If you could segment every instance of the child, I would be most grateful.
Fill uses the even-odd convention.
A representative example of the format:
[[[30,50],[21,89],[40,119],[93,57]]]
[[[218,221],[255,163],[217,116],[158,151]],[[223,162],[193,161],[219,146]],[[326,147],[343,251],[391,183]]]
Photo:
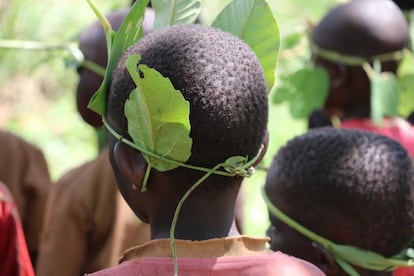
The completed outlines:
[[[265,185],[264,194],[270,210],[269,214],[272,225],[267,232],[271,239],[271,249],[281,251],[307,260],[317,265],[328,275],[347,275],[344,269],[365,275],[392,275],[392,272],[383,271],[397,268],[386,259],[398,254],[411,243],[414,233],[414,169],[413,162],[406,150],[397,142],[385,136],[359,130],[334,129],[329,127],[312,130],[305,134],[292,139],[277,153],[269,170]],[[342,245],[354,247],[371,252],[363,254],[350,252],[346,258],[338,248]],[[287,217],[301,225],[297,226],[287,221]],[[275,207],[286,215],[275,213]],[[372,252],[382,255],[373,257]],[[309,237],[308,231],[314,232]]]
[[[161,172],[157,169],[151,169],[145,191],[141,191],[149,164],[141,153],[123,140],[110,139],[110,157],[120,191],[136,215],[151,226],[151,242],[125,251],[118,266],[98,272],[92,275],[173,275],[174,269],[171,247],[170,232],[173,218],[177,205],[191,186],[207,173],[181,166],[190,165],[210,169],[234,156],[244,156],[250,161],[257,155],[256,163],[260,161],[259,151],[265,139],[268,111],[267,88],[261,67],[251,49],[238,38],[214,28],[186,24],[163,28],[149,34],[130,47],[123,55],[113,75],[107,101],[106,117],[108,129],[130,139],[127,123],[138,123],[138,119],[127,122],[124,112],[124,105],[135,85],[126,68],[125,62],[130,55],[139,54],[142,58],[140,62],[168,77],[174,87],[186,99],[179,103],[189,102],[189,119],[191,126],[190,136],[192,140],[191,152],[188,160],[178,168]],[[174,228],[175,246],[178,258],[178,275],[321,275],[320,271],[311,264],[279,252],[271,253],[265,246],[267,239],[240,236],[234,225],[234,207],[243,176],[250,173],[244,158],[232,176],[216,175],[220,170],[207,177],[191,194],[183,204]]]
[[[20,216],[24,234],[33,266],[36,264],[39,246],[42,223],[48,196],[51,185],[51,181],[46,160],[43,153],[39,148],[23,139],[7,131],[0,131],[0,149],[2,156],[0,159],[0,181],[6,184],[15,199]]]
[[[133,245],[144,243],[149,240],[149,226],[139,221],[128,207],[118,190],[109,160],[107,147],[103,147],[97,158],[69,171],[59,179],[52,189],[46,212],[38,264],[36,270],[38,276],[58,275],[62,276],[80,275],[115,265],[122,252]],[[78,68],[79,78],[77,89],[77,109],[86,123],[98,128],[102,122],[100,116],[86,107],[91,96],[98,89],[103,77],[85,67]],[[105,67],[107,58],[105,35],[102,27],[97,20],[85,29],[80,36],[80,48],[86,60]],[[113,28],[117,29],[128,12],[128,8],[109,13],[107,17]],[[150,32],[148,26],[153,22],[153,11],[147,8],[144,27],[144,33]]]
[[[392,1],[384,0],[362,0],[353,1],[340,5],[328,12],[314,29],[311,36],[311,40],[315,63],[327,70],[330,78],[329,94],[325,103],[323,110],[324,115],[328,118],[339,117],[340,128],[353,128],[366,130],[389,136],[403,144],[412,156],[414,156],[414,128],[401,118],[393,117],[385,117],[381,127],[377,125],[370,119],[371,105],[371,90],[370,81],[361,64],[349,64],[349,58],[359,58],[371,63],[376,58],[396,55],[409,45],[409,35],[407,23],[400,9]],[[388,58],[381,65],[383,71],[396,72],[398,61],[393,58]],[[327,120],[318,120],[326,125]],[[311,121],[310,121],[310,125],[318,125]]]

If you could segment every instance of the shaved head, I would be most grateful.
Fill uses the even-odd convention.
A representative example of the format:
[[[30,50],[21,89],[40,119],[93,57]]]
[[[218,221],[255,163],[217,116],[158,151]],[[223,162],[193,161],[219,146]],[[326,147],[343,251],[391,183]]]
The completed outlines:
[[[409,32],[407,23],[401,11],[395,3],[389,0],[355,0],[339,6],[331,10],[320,22],[314,29],[312,35],[312,41],[318,47],[338,52],[343,54],[352,55],[363,57],[371,57],[376,55],[400,50],[408,46],[409,36]]]

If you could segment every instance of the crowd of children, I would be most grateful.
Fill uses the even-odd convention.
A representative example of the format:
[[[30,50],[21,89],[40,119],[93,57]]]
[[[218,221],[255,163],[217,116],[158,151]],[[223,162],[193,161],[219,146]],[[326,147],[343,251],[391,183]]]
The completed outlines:
[[[410,47],[409,27],[401,10],[392,0],[352,0],[331,9],[312,30],[310,42],[314,63],[327,71],[330,83],[328,96],[323,107],[309,116],[309,131],[288,141],[274,156],[262,192],[271,224],[267,232],[251,236],[245,236],[239,223],[242,217],[238,210],[243,179],[251,175],[266,153],[268,142],[268,88],[258,58],[247,44],[230,33],[200,24],[186,24],[151,30],[155,15],[150,7],[145,10],[144,35],[123,53],[112,74],[109,87],[99,92],[104,94],[100,115],[86,107],[104,78],[83,65],[78,68],[79,78],[76,98],[78,110],[85,122],[104,133],[98,156],[93,160],[69,171],[52,185],[46,160],[39,149],[7,131],[0,131],[0,145],[6,158],[0,158],[0,275],[153,275],[338,275],[414,275],[414,258],[411,248],[414,236],[414,128],[402,118],[387,115],[380,126],[371,119],[371,81],[363,65],[380,59],[382,70],[395,74],[400,60],[394,55]],[[105,68],[107,57],[104,31],[98,20],[80,34],[80,49],[88,61]],[[129,9],[108,13],[107,18],[115,30],[119,28]]]

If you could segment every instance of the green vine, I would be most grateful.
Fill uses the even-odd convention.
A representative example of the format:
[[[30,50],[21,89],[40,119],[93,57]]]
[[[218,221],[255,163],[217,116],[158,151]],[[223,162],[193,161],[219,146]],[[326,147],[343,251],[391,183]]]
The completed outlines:
[[[398,254],[391,258],[387,258],[377,253],[351,246],[337,244],[311,231],[289,217],[278,208],[276,206],[269,198],[263,186],[262,191],[262,195],[270,213],[276,217],[281,221],[293,229],[322,246],[330,253],[334,256],[338,264],[351,276],[357,276],[360,274],[348,263],[350,263],[363,268],[376,271],[389,271],[394,270],[400,267],[414,267],[414,259],[410,253],[413,249],[407,248],[403,250]]]

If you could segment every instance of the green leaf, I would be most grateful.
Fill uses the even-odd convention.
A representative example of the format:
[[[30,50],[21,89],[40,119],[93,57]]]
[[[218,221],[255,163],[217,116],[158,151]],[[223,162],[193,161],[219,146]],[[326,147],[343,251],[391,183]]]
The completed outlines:
[[[291,112],[293,117],[298,118],[307,118],[311,112],[322,107],[326,99],[328,92],[329,78],[327,72],[321,67],[317,66],[315,67],[306,67],[299,70],[287,77],[285,81],[291,94]]]
[[[346,245],[334,244],[332,243],[327,246],[328,251],[333,253],[337,260],[340,259],[355,265],[361,267],[372,270],[379,271],[388,271],[396,266],[401,265],[406,263],[406,261],[402,260],[393,259],[387,258],[381,255],[371,251],[369,251],[355,247]]]
[[[194,23],[199,15],[201,10],[201,0],[177,0],[173,1],[169,0],[151,0],[152,6],[155,12],[155,16],[154,29],[157,29],[161,27],[182,24],[190,23]]]
[[[272,103],[277,104],[279,104],[285,101],[289,101],[291,98],[292,92],[292,88],[289,84],[283,83],[282,84],[282,85],[278,87],[275,87],[272,98]]]
[[[348,263],[347,262],[342,260],[343,259],[336,259],[336,261],[343,270],[350,276],[359,276],[359,272],[358,274],[355,269]]]
[[[269,6],[265,0],[235,0],[225,7],[215,20],[212,25],[213,26],[231,33],[245,41],[252,49],[257,56],[263,68],[266,80],[269,90],[273,87],[275,78],[275,72],[280,44],[280,34],[276,19]]]
[[[406,117],[414,111],[414,95],[413,91],[414,83],[414,54],[410,51],[404,51],[404,55],[402,60],[399,65],[397,73],[398,88],[399,94],[399,101],[398,114],[404,117]]]
[[[118,63],[120,58],[125,50],[142,37],[142,23],[144,19],[145,10],[150,0],[137,0],[134,4],[119,28],[118,32],[116,34],[110,27],[107,31],[104,28],[107,39],[108,53],[108,59],[107,66],[103,82],[97,92],[93,96],[89,103],[88,107],[99,114],[104,115],[106,111],[106,98],[109,87],[112,74]]]
[[[404,117],[407,117],[410,113],[414,111],[414,95],[413,91],[414,83],[414,74],[408,74],[404,75],[398,79],[399,101],[398,114],[399,114]]]
[[[414,56],[412,52],[408,51],[404,51],[403,58],[400,63],[398,67],[397,74],[400,78],[401,77],[408,74],[414,74]]]
[[[131,93],[129,98],[125,104],[125,112],[128,122],[128,132],[136,145],[160,156],[180,162],[186,162],[191,154],[192,140],[190,137],[189,102],[185,100],[181,92],[175,89],[168,78],[163,77],[159,72],[144,65],[137,65],[140,59],[140,55],[131,55],[126,62],[127,68],[137,87]],[[179,165],[142,153],[149,166],[153,167],[160,171],[167,171],[177,167]]]
[[[397,115],[399,99],[398,87],[397,80],[394,74],[387,72],[379,73],[375,72],[371,77],[371,117],[377,125],[382,125],[382,120],[384,116],[393,116]]]

